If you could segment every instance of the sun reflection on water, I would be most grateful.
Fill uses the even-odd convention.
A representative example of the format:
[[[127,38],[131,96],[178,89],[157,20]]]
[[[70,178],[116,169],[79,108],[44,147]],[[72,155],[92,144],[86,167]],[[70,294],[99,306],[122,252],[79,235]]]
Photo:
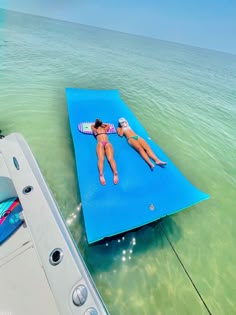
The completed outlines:
[[[68,226],[71,226],[76,219],[77,219],[78,215],[82,208],[82,204],[81,203],[76,207],[75,211],[72,212],[69,216],[69,218],[67,218],[66,222]]]

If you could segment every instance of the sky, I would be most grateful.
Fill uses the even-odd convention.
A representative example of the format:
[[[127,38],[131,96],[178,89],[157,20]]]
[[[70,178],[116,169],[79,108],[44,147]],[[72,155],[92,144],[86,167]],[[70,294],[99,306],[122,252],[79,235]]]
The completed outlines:
[[[236,54],[236,0],[19,0],[0,0],[0,8],[63,20],[133,34],[145,36],[205,48]]]

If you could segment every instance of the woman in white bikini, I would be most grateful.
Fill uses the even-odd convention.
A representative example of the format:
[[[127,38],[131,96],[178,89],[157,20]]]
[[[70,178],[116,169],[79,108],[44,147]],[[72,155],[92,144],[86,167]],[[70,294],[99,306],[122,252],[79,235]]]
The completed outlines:
[[[113,175],[113,180],[114,184],[118,184],[118,174],[116,166],[116,163],[114,159],[114,151],[112,145],[109,141],[108,139],[107,132],[109,129],[109,125],[107,124],[103,124],[103,123],[100,119],[96,119],[95,124],[91,125],[91,128],[93,133],[97,139],[97,146],[96,150],[98,159],[98,166],[100,179],[100,183],[103,185],[107,184],[106,183],[103,172],[104,162],[104,157],[106,156],[113,172],[114,176]]]
[[[158,165],[162,167],[168,163],[164,162],[159,159],[154,153],[150,147],[144,139],[139,136],[133,131],[129,125],[128,121],[124,118],[120,118],[118,122],[119,122],[119,126],[117,130],[118,135],[122,137],[123,135],[126,136],[128,143],[137,151],[150,167],[152,171],[155,165],[151,162],[150,158],[154,161],[156,165]]]

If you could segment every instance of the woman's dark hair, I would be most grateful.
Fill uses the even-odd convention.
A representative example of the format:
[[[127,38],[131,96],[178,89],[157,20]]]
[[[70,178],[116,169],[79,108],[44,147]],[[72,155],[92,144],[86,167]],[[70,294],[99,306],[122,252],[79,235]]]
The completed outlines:
[[[96,129],[101,126],[102,126],[103,122],[99,119],[96,119],[94,126]]]

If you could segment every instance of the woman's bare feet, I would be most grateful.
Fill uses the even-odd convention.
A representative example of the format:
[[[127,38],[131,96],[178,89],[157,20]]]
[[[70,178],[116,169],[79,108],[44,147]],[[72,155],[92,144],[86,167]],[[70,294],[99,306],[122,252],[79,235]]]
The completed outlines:
[[[101,185],[106,185],[106,182],[103,174],[100,174],[100,181]]]
[[[157,163],[155,164],[161,167],[165,166],[166,164],[167,166],[167,162],[161,161],[162,160],[158,160],[154,162]]]
[[[113,177],[113,181],[115,185],[118,184],[118,174],[119,173],[115,172]]]
[[[149,166],[152,171],[154,170],[155,165],[151,163],[150,162]]]

